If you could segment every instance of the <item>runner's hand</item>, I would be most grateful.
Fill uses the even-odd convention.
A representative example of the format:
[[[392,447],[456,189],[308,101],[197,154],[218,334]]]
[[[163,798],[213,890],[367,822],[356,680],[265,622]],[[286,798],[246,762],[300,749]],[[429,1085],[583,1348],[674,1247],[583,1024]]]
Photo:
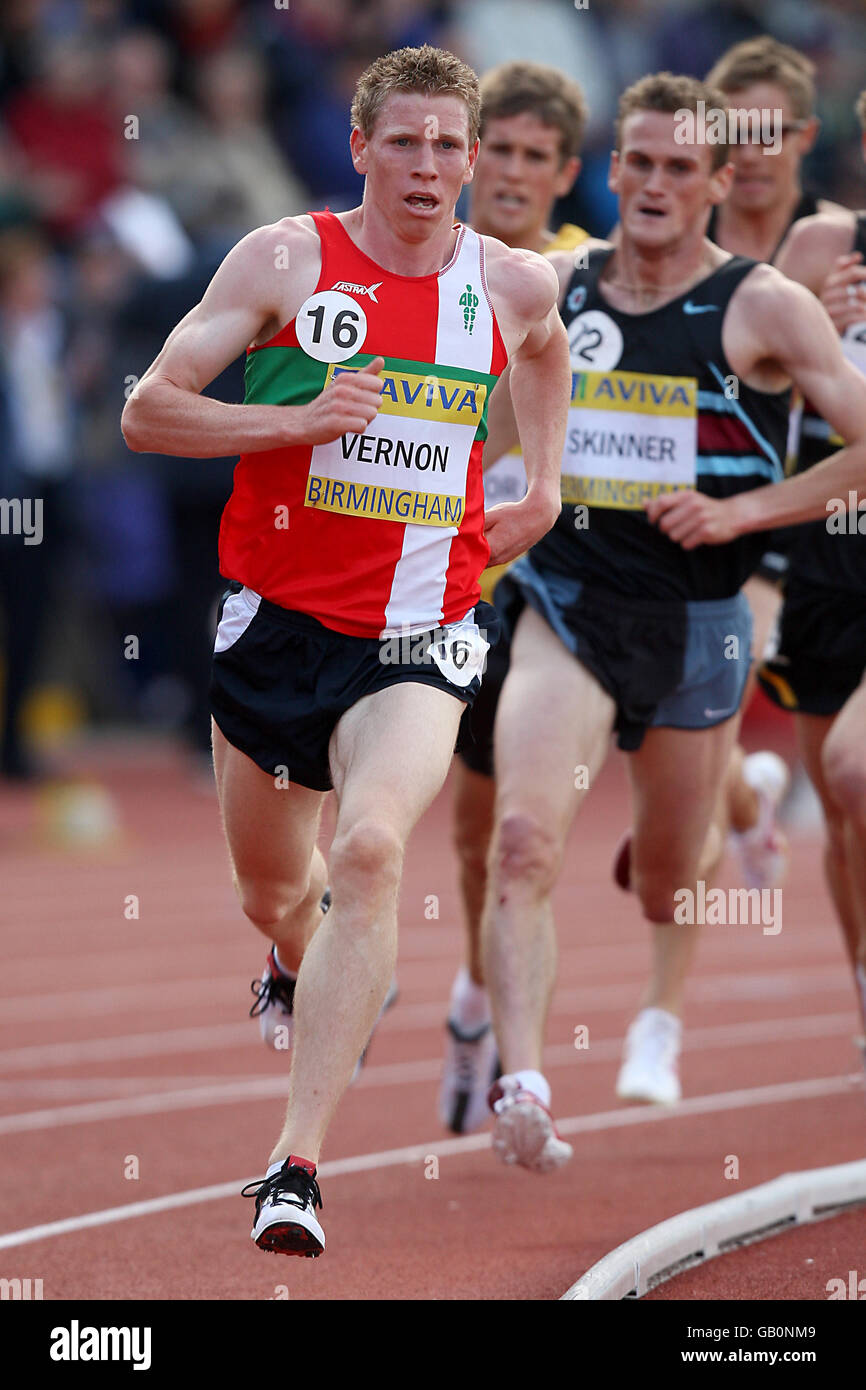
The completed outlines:
[[[363,433],[376,416],[380,406],[383,383],[379,375],[385,365],[383,357],[377,357],[359,371],[343,372],[333,379],[318,396],[302,408],[305,412],[303,431],[305,443],[321,444],[333,441],[348,433]]]
[[[663,494],[647,500],[644,504],[649,521],[672,540],[678,543],[687,551],[705,544],[724,544],[736,538],[740,533],[731,503],[737,499],[724,500],[712,498],[693,489],[686,489],[671,493]]]
[[[866,322],[866,267],[862,263],[862,256],[858,251],[837,258],[834,268],[825,281],[820,298],[840,335],[852,324]]]
[[[561,505],[558,496],[545,502],[528,494],[521,502],[497,504],[485,513],[485,536],[490,547],[490,565],[507,563],[522,554],[545,535],[555,523],[560,513]]]

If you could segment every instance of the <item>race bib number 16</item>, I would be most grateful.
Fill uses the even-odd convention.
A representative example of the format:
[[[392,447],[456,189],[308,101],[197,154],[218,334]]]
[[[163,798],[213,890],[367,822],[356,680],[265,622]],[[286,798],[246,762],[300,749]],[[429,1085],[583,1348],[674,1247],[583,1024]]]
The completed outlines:
[[[429,647],[429,654],[441,672],[451,683],[464,688],[482,673],[486,656],[490,646],[475,623],[469,619],[449,626],[442,629],[441,637]]]
[[[319,291],[307,299],[297,313],[295,323],[298,340],[307,355],[320,362],[331,363],[343,362],[361,351],[367,332],[367,319],[364,309],[351,297],[338,290]]]

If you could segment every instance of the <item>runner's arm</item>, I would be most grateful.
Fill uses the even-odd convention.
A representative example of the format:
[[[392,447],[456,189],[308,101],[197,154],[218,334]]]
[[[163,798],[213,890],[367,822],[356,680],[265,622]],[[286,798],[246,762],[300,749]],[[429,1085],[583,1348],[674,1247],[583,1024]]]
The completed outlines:
[[[490,240],[491,254],[488,258],[488,284],[509,354],[509,393],[517,433],[524,455],[527,491],[522,501],[495,506],[486,513],[485,528],[492,564],[507,563],[539,540],[553,525],[560,512],[559,475],[566,428],[571,382],[567,337],[557,311],[558,278],[549,261],[531,252],[511,249]],[[506,405],[504,387],[503,398],[494,413],[493,447],[488,451],[491,461],[501,454],[516,437],[498,412]],[[491,407],[497,398],[493,390]]]
[[[199,394],[256,338],[278,307],[273,301],[275,252],[298,236],[281,223],[251,232],[230,251],[215,274],[202,299],[172,331],[162,349],[131,394],[122,415],[121,429],[129,449],[198,458],[217,457],[337,438],[346,428],[362,432],[377,411],[381,386],[374,375],[384,363],[379,358],[362,373],[341,375],[315,400],[304,406],[227,404]],[[312,265],[311,289],[315,287],[316,270]]]
[[[492,391],[487,419],[487,436],[482,457],[482,467],[485,472],[503,456],[519,444],[519,435],[510,396],[510,363],[504,370]]]
[[[571,375],[567,335],[554,301],[539,322],[532,327],[511,362],[510,381],[510,397],[519,439],[522,446],[527,479],[527,492],[524,502],[537,507],[540,515],[551,514],[551,526],[560,512],[560,478],[571,392]]]
[[[763,358],[780,366],[833,429],[849,442],[846,447],[820,464],[792,478],[720,500],[689,490],[652,499],[645,505],[650,521],[689,550],[701,544],[724,543],[742,534],[827,517],[827,502],[832,498],[866,497],[866,378],[845,359],[831,320],[814,296],[795,282],[783,281],[762,297],[763,315],[755,317],[765,346]]]

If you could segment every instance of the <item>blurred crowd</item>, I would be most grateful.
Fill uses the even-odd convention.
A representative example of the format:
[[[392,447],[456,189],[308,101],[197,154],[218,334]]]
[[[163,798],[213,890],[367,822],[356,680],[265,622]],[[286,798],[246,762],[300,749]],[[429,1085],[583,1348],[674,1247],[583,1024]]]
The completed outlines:
[[[557,64],[582,84],[592,110],[582,176],[558,215],[603,236],[617,216],[605,183],[618,92],[643,73],[663,68],[702,76],[731,43],[766,31],[806,52],[817,66],[822,134],[805,176],[812,192],[862,206],[853,101],[863,85],[866,13],[858,0],[499,0],[5,0],[0,13],[0,658],[3,679],[0,775],[21,780],[38,772],[29,733],[40,733],[39,688],[65,689],[91,723],[145,722],[183,730],[192,751],[205,757],[209,746],[206,688],[215,606],[221,586],[217,568],[218,519],[230,489],[233,459],[191,460],[129,453],[118,428],[124,401],[174,326],[199,299],[220,260],[238,239],[258,225],[314,207],[346,208],[357,203],[362,188],[348,158],[348,111],[357,76],[377,54],[392,48],[429,42],[455,50],[479,71],[516,57]],[[15,498],[42,501],[41,544],[12,533]],[[207,389],[220,400],[243,400],[241,359]]]

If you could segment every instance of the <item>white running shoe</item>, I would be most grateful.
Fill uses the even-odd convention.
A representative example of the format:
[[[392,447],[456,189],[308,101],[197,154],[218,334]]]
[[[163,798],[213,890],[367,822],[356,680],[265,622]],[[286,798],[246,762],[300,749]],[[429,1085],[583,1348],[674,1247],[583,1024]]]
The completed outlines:
[[[251,1237],[260,1248],[271,1252],[310,1257],[321,1256],[325,1247],[325,1234],[315,1215],[316,1207],[322,1208],[321,1195],[316,1181],[317,1169],[312,1163],[291,1155],[267,1177],[242,1188],[242,1196],[256,1198],[256,1212]]]
[[[447,1021],[447,1040],[443,1072],[439,1095],[438,1112],[441,1124],[456,1134],[469,1133],[479,1128],[489,1117],[488,1092],[500,1073],[496,1040],[491,1023],[487,1022],[475,1031],[464,1032],[452,1018]]]
[[[271,1049],[284,1051],[291,1047],[293,1032],[293,1006],[296,978],[287,977],[279,968],[275,959],[275,947],[271,946],[262,978],[251,982],[251,989],[257,999],[249,1011],[250,1017],[258,1017],[262,1039]]]
[[[730,831],[730,845],[738,860],[746,887],[750,889],[770,889],[780,885],[785,875],[788,859],[788,841],[776,822],[777,810],[790,784],[790,773],[784,760],[772,751],[764,750],[746,756],[743,761],[742,775],[745,781],[758,794],[759,810],[757,823],[745,832]]]
[[[257,1000],[249,1010],[250,1017],[258,1017],[262,1039],[271,1049],[285,1051],[291,1047],[293,1032],[293,1006],[296,978],[287,976],[277,965],[275,957],[275,946],[271,946],[261,980],[253,980],[250,987]],[[331,906],[331,887],[326,887],[319,906],[324,916]]]
[[[641,1011],[629,1027],[624,1044],[623,1061],[616,1084],[616,1093],[619,1099],[659,1104],[673,1104],[681,1099],[681,1087],[678,1072],[678,1059],[681,1047],[682,1027],[680,1019],[666,1011],[656,1008],[648,1008]]]
[[[550,1172],[562,1166],[573,1157],[573,1148],[558,1135],[551,1114],[533,1093],[522,1089],[516,1076],[507,1075],[500,1078],[490,1090],[489,1103],[495,1117],[492,1141],[494,1150],[505,1164],[517,1164],[537,1173]]]

